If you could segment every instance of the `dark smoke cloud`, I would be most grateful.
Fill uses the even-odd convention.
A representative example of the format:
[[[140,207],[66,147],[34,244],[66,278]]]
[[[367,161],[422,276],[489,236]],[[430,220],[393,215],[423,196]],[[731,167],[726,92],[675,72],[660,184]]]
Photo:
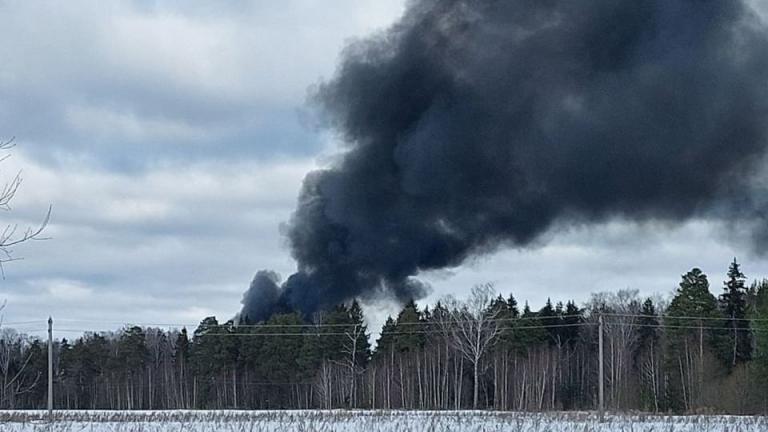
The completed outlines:
[[[347,47],[335,78],[317,88],[314,99],[324,120],[342,137],[346,150],[332,167],[307,175],[296,210],[286,230],[299,269],[278,288],[275,278],[258,275],[244,301],[243,313],[257,321],[279,308],[294,308],[308,313],[354,297],[384,294],[400,299],[421,296],[425,287],[413,277],[421,271],[460,265],[467,257],[506,246],[526,246],[555,224],[596,223],[612,218],[645,221],[681,222],[691,217],[740,218],[754,222],[762,199],[752,180],[759,175],[768,137],[768,43],[764,26],[748,7],[738,1],[666,0],[484,1],[425,0],[412,2],[403,18],[387,32]]]

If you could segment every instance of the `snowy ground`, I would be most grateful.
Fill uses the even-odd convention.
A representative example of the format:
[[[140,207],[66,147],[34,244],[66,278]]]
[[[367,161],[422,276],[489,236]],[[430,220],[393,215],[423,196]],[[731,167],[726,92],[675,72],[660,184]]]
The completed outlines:
[[[213,432],[225,431],[230,432],[400,432],[417,431],[454,432],[506,431],[515,432],[757,432],[768,431],[768,417],[696,416],[678,417],[639,415],[607,416],[604,423],[597,423],[595,415],[584,413],[549,413],[545,414],[489,412],[481,411],[442,412],[374,411],[149,411],[127,412],[105,411],[77,411],[59,412],[52,426],[45,421],[45,411],[0,411],[0,431],[19,432],[28,431],[107,432],[164,432],[168,431]]]

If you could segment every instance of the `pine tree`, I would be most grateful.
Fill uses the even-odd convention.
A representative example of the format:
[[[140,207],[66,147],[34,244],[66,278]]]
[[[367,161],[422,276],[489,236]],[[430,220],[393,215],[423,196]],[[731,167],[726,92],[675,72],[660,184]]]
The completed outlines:
[[[43,342],[39,339],[34,339],[30,345],[28,353],[30,359],[24,373],[27,378],[21,378],[25,382],[31,382],[27,390],[30,395],[30,399],[34,403],[28,406],[30,408],[40,409],[44,408],[43,402],[47,394],[47,386],[42,385],[42,383],[47,383],[48,370],[47,369],[47,344],[44,346]]]
[[[183,326],[177,337],[172,358],[174,367],[178,378],[178,385],[177,406],[181,408],[189,408],[189,378],[189,364],[190,346],[187,329]]]
[[[218,408],[212,404],[215,380],[220,366],[216,361],[219,354],[222,329],[214,315],[203,319],[194,332],[190,352],[190,361],[193,373],[193,395],[192,408]]]
[[[683,275],[678,289],[667,311],[667,318],[668,324],[673,324],[678,327],[685,326],[698,325],[697,323],[691,324],[691,322],[679,317],[686,317],[701,318],[703,327],[712,327],[712,320],[722,317],[718,312],[717,299],[709,292],[709,284],[707,276],[698,267]]]
[[[371,347],[363,312],[357,300],[354,299],[349,309],[349,315],[352,326],[347,332],[347,336],[356,338],[354,343],[356,354],[356,358],[355,362],[358,367],[363,368],[366,366],[371,356]],[[346,346],[350,347],[350,342],[348,341]]]
[[[305,332],[309,334],[302,339],[302,346],[297,356],[298,375],[301,377],[301,381],[309,381],[314,378],[322,361],[322,343],[323,338],[322,334],[314,329],[310,329]]]
[[[330,311],[325,313],[322,320],[323,324],[328,324],[321,331],[327,335],[323,336],[322,353],[323,360],[328,360],[336,362],[342,362],[346,360],[345,348],[347,340],[346,332],[351,331],[354,327],[348,307],[343,304],[339,304]]]
[[[404,307],[398,315],[395,326],[397,334],[395,341],[395,349],[400,352],[413,352],[423,348],[425,341],[425,337],[419,324],[423,322],[422,315],[418,307],[414,301],[410,300]]]
[[[560,328],[560,335],[564,342],[571,347],[578,341],[580,333],[580,329],[579,325],[583,322],[583,310],[577,307],[576,303],[573,300],[566,303],[564,312],[561,319],[561,323],[566,326]]]
[[[491,304],[489,308],[495,316],[498,321],[499,327],[499,337],[494,349],[498,352],[504,352],[510,348],[513,335],[511,330],[514,325],[515,311],[510,306],[508,300],[504,299],[500,294]],[[514,298],[510,295],[510,299],[514,302]]]
[[[502,295],[498,295],[490,304],[489,309],[493,311],[497,315],[502,314],[506,314],[509,308],[507,301]]]
[[[507,302],[507,307],[509,311],[512,318],[519,318],[520,314],[519,308],[518,307],[518,303],[514,296],[510,293],[510,294],[506,302]]]
[[[117,358],[120,364],[127,389],[127,409],[135,409],[140,407],[142,402],[142,391],[144,382],[143,377],[148,358],[148,352],[144,330],[138,326],[130,326],[123,330],[118,341],[117,352]]]
[[[649,345],[658,341],[659,335],[659,322],[655,306],[651,298],[647,298],[644,302],[640,314],[641,316],[638,321],[639,331],[639,337],[638,350],[645,350]]]
[[[71,344],[69,342],[66,338],[62,338],[61,342],[58,345],[58,352],[54,352],[54,355],[58,357],[58,367],[54,372],[54,385],[58,386],[60,391],[66,394],[69,392],[68,384],[73,374],[72,369],[74,361]],[[70,408],[68,401],[64,407]],[[62,397],[58,395],[54,396],[58,398]],[[58,406],[63,406],[60,402]]]
[[[370,359],[370,344],[368,338],[367,329],[362,310],[357,300],[354,299],[348,310],[350,327],[345,330],[344,352],[346,355],[346,364],[349,375],[349,392],[347,395],[348,403],[350,408],[356,407],[358,403],[358,375],[362,374]]]
[[[491,309],[500,311],[496,317],[499,321],[500,333],[496,344],[495,349],[501,352],[507,351],[521,353],[525,351],[527,342],[527,336],[532,335],[531,330],[527,329],[516,330],[517,327],[526,327],[532,325],[538,324],[536,320],[520,320],[521,316],[518,308],[518,304],[514,296],[511,293],[505,301],[500,295],[492,305]],[[526,301],[524,315],[530,319],[533,315]],[[537,335],[543,339],[541,334]]]
[[[640,393],[640,402],[644,410],[651,411],[657,411],[661,408],[660,391],[661,384],[660,369],[658,362],[660,330],[656,307],[650,297],[643,302],[639,320],[637,321],[639,338],[633,357],[633,369],[638,377],[641,386]]]
[[[526,354],[529,349],[538,347],[548,342],[551,343],[551,339],[546,329],[542,327],[542,320],[536,319],[539,316],[531,310],[526,300],[520,320],[513,321],[512,331],[512,335],[509,342],[514,351],[520,354]]]
[[[394,349],[395,343],[395,335],[393,334],[396,330],[396,325],[395,321],[390,315],[385,322],[382,328],[379,339],[377,340],[374,357],[379,358],[390,355],[390,350]]]
[[[268,388],[272,390],[263,396],[266,408],[289,408],[292,399],[291,390],[291,384],[298,381],[300,377],[298,373],[299,367],[298,358],[306,337],[300,326],[304,324],[300,313],[287,313],[285,314],[274,314],[267,320],[263,329],[258,329],[265,335],[280,335],[279,337],[273,336],[265,336],[257,356],[258,367],[262,382],[272,384]]]
[[[750,359],[752,352],[752,342],[747,319],[747,302],[748,292],[745,286],[745,277],[735,257],[727,274],[728,279],[724,283],[724,292],[720,297],[720,308],[726,319],[727,339],[730,350],[729,360],[732,366]]]
[[[535,323],[546,327],[546,332],[549,336],[549,341],[550,345],[558,345],[562,344],[561,329],[559,326],[561,323],[561,319],[563,312],[562,302],[558,304],[557,308],[553,307],[552,303],[549,297],[544,307],[539,311],[537,315],[540,319]]]
[[[683,275],[678,289],[667,311],[665,323],[668,329],[665,363],[670,375],[665,404],[670,409],[681,412],[694,406],[700,394],[705,372],[705,358],[709,352],[722,356],[722,340],[719,333],[710,329],[717,326],[721,315],[718,310],[717,299],[710,293],[708,278],[698,267]]]
[[[757,367],[760,383],[759,388],[763,389],[764,400],[768,401],[768,279],[764,279],[759,282],[755,282],[752,286],[755,293],[754,305],[749,312],[749,317],[754,319],[755,341],[754,360]]]

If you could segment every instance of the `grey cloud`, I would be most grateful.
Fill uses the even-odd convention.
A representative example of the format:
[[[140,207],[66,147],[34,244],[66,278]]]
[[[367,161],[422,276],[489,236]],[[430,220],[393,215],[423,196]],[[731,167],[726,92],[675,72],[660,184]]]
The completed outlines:
[[[269,159],[277,155],[306,157],[317,152],[321,145],[316,134],[300,123],[297,112],[303,106],[307,88],[323,74],[331,73],[334,60],[345,38],[385,22],[399,10],[396,3],[389,7],[389,16],[339,20],[341,16],[370,7],[371,2],[347,2],[330,9],[311,2],[301,1],[269,5],[253,5],[243,8],[220,7],[218,14],[190,14],[191,5],[152,6],[124,3],[109,5],[99,2],[66,3],[5,3],[0,9],[7,18],[0,53],[6,60],[0,73],[0,132],[22,138],[34,158],[54,164],[72,155],[112,169],[136,170],[164,160],[195,161],[211,159],[234,160],[245,158]],[[323,9],[328,20],[310,25],[299,17]]]

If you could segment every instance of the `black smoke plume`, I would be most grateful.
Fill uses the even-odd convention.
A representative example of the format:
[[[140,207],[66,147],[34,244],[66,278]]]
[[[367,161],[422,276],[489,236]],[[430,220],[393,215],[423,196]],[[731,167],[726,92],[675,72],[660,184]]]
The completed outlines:
[[[640,221],[682,222],[691,217],[742,219],[761,225],[762,194],[755,186],[768,142],[768,42],[765,25],[746,3],[734,0],[578,0],[420,0],[410,2],[405,14],[390,30],[347,46],[335,77],[317,88],[313,98],[324,121],[339,134],[346,147],[334,165],[306,176],[297,207],[287,227],[287,236],[299,269],[280,286],[275,274],[259,272],[244,299],[243,314],[253,321],[263,319],[276,310],[295,309],[308,313],[354,297],[385,294],[400,299],[421,296],[425,286],[413,277],[422,271],[457,266],[469,256],[508,246],[526,246],[556,224],[597,223],[612,218]]]

